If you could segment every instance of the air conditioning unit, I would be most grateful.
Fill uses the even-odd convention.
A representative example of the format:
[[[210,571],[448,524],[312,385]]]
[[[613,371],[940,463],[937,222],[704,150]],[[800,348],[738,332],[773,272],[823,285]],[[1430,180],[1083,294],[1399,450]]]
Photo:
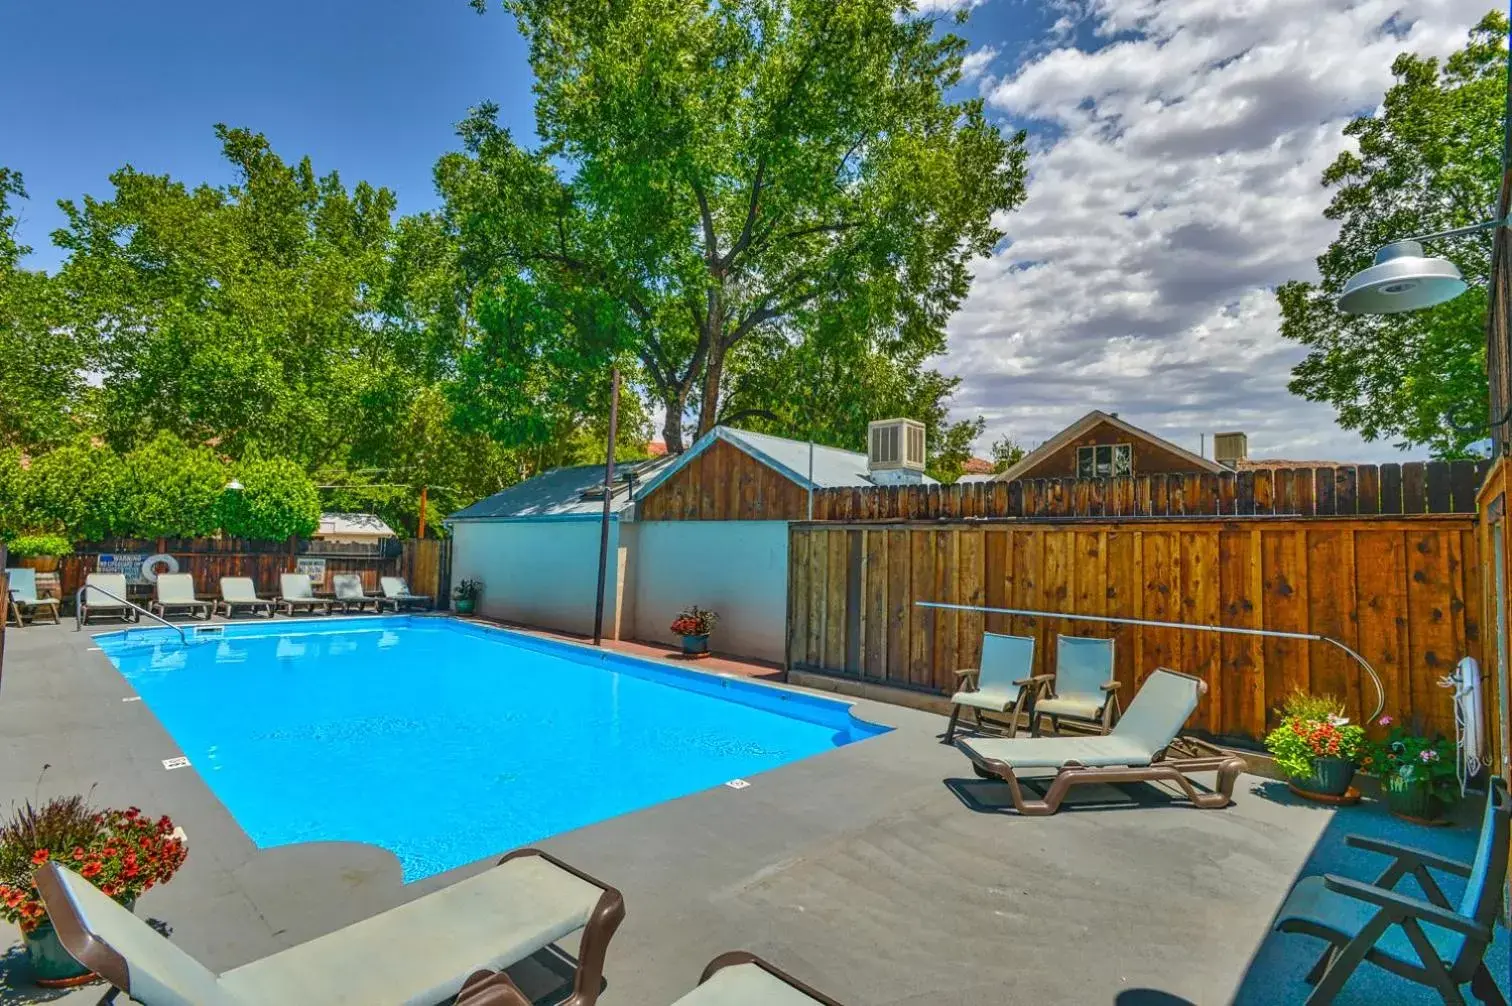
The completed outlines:
[[[877,484],[916,484],[922,482],[926,457],[924,424],[915,420],[899,418],[870,422],[868,433],[868,469],[873,482]]]
[[[1214,460],[1220,464],[1232,469],[1237,467],[1238,462],[1247,460],[1247,435],[1242,432],[1214,433]]]

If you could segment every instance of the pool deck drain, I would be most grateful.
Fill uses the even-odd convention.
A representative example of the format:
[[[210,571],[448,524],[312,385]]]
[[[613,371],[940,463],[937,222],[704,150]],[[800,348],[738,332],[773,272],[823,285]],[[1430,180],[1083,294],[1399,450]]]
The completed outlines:
[[[887,734],[766,772],[737,796],[724,784],[554,837],[539,845],[622,889],[629,913],[608,952],[606,1006],[671,1002],[693,985],[704,963],[724,949],[754,950],[851,1006],[960,1006],[1009,1002],[1256,1004],[1304,999],[1302,978],[1319,948],[1311,940],[1266,936],[1271,917],[1299,871],[1374,875],[1375,858],[1342,846],[1345,831],[1369,831],[1462,857],[1474,838],[1462,828],[1431,831],[1393,823],[1373,803],[1342,811],[1301,804],[1274,783],[1245,776],[1229,809],[1199,812],[1174,805],[1155,787],[1132,788],[1115,804],[1029,819],[1002,812],[990,784],[974,778],[962,755],[938,742],[944,718],[908,709],[858,701],[857,714],[898,728]],[[92,803],[168,814],[193,837],[181,875],[142,898],[138,913],[168,924],[176,943],[212,969],[225,970],[317,936],[487,869],[496,856],[405,886],[397,860],[385,850],[354,843],[316,843],[257,850],[195,771],[164,771],[156,752],[177,747],[144,703],[121,707],[122,679],[86,634],[48,625],[8,631],[0,706],[0,803],[90,791]],[[1433,1003],[1414,987],[1368,968],[1348,985],[1339,1003]],[[27,985],[15,951],[0,962],[4,1004],[54,999]],[[1501,932],[1492,971],[1507,974],[1506,933]],[[69,1005],[97,1002],[100,989],[69,993]]]

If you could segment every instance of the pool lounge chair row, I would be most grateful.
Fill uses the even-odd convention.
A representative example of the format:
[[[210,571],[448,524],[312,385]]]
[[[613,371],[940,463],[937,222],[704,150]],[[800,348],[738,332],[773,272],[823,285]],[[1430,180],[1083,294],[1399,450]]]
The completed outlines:
[[[383,594],[367,595],[358,574],[338,574],[333,577],[334,596],[316,596],[308,574],[291,573],[281,574],[281,595],[276,598],[258,597],[251,577],[221,577],[219,600],[196,597],[192,575],[185,573],[159,574],[148,610],[162,617],[185,612],[205,619],[222,612],[228,617],[246,611],[272,616],[280,609],[291,615],[301,611],[366,610],[397,612],[419,606],[430,606],[431,597],[411,593],[403,577],[380,577]],[[128,596],[125,575],[93,573],[87,575],[78,617],[82,625],[92,617],[110,616],[133,621],[138,618],[137,610],[121,601]],[[49,605],[56,619],[57,599],[35,597],[35,576],[28,578],[29,570],[6,570],[24,575],[11,580],[13,599],[19,596],[32,607]]]
[[[602,991],[606,951],[626,912],[620,891],[537,849],[523,849],[510,853],[491,869],[406,904],[221,974],[214,973],[77,874],[54,861],[37,870],[35,882],[60,941],[69,954],[141,1006],[315,1006],[454,1003],[459,1006],[520,1006],[528,1001],[503,971],[573,934],[581,933],[571,993],[563,1006],[592,1006]],[[738,952],[719,956],[707,966],[699,985],[675,1006],[835,1006],[839,1004],[751,954]]]

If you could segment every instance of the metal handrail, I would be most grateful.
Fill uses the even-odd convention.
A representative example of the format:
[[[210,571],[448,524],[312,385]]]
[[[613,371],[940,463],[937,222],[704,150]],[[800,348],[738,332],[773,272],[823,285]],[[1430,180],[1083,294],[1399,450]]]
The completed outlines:
[[[177,625],[106,589],[97,585],[85,584],[76,591],[75,601],[76,623],[75,631],[81,631],[83,623],[83,609],[82,598],[86,590],[96,591],[108,597],[119,601],[126,606],[178,632],[184,645],[188,645],[187,635],[181,626]]]
[[[1372,680],[1377,694],[1377,705],[1368,718],[1374,721],[1385,707],[1384,687],[1375,669],[1357,652],[1339,640],[1319,634],[1150,620],[1108,616],[1099,616],[1070,613],[955,604],[938,602],[916,601],[915,606],[937,609],[1006,614],[1033,617],[1050,617],[1084,621],[1147,626],[1277,638],[1286,638],[1330,643],[1352,657],[1368,674]]]

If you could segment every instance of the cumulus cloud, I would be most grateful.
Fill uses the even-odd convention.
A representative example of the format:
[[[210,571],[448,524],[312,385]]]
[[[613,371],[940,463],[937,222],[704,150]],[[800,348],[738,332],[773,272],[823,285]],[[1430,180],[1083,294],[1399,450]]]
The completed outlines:
[[[1001,252],[978,266],[973,293],[952,324],[946,369],[966,377],[954,403],[957,414],[988,417],[987,441],[1003,432],[1036,444],[1091,408],[1104,408],[1195,449],[1200,433],[1244,428],[1256,455],[1383,461],[1396,454],[1388,444],[1367,445],[1334,425],[1332,410],[1294,398],[1284,388],[1301,348],[1281,341],[1273,285],[1315,275],[1314,259],[1337,232],[1321,213],[1329,198],[1320,174],[1346,143],[1341,131],[1351,116],[1374,109],[1390,82],[1389,64],[1403,50],[1442,54],[1456,49],[1488,6],[1483,0],[1158,0],[1068,0],[1047,45],[1031,49],[1017,67],[986,83],[990,105],[1015,125],[1029,125],[1036,136],[1027,201],[1000,222],[1008,234]],[[991,57],[980,57],[974,69],[984,75]],[[1078,48],[1071,35],[1097,42]]]
[[[970,82],[982,79],[999,53],[999,47],[993,46],[984,46],[968,53],[962,60],[961,73],[964,82]]]

